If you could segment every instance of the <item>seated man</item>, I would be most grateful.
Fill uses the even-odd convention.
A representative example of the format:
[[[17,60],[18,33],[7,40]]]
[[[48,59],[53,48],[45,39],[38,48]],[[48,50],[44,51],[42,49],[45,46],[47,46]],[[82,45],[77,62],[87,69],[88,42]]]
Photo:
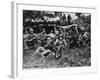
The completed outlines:
[[[26,30],[24,34],[23,33],[23,37],[24,49],[28,49],[27,41],[28,41],[29,34],[27,30]]]
[[[55,43],[57,47],[56,56],[55,57],[56,59],[60,59],[62,56],[62,55],[64,48],[65,42],[62,35],[59,35],[59,36],[58,40],[57,38]]]
[[[52,38],[56,37],[55,36],[55,35],[52,30],[51,31],[48,35],[49,36]]]
[[[46,44],[45,48],[51,50],[54,56],[56,52],[56,45],[54,44],[55,40],[50,37],[48,37],[46,42],[48,43]]]

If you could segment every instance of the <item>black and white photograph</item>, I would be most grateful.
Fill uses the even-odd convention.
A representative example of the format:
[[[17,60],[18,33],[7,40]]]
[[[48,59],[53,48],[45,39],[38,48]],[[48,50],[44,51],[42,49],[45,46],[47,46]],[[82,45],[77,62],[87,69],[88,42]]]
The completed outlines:
[[[27,69],[42,68],[59,68],[76,67],[91,66],[91,14],[89,13],[68,12],[47,11],[37,10],[23,10],[23,69]]]

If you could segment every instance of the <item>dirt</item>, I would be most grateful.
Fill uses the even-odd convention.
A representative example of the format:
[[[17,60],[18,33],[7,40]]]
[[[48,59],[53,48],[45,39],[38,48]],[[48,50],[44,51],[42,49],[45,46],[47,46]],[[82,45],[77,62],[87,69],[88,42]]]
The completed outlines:
[[[23,68],[28,68],[26,69],[35,68],[57,68],[62,67],[60,68],[65,67],[71,67],[86,66],[90,66],[91,64],[91,60],[90,55],[91,57],[90,52],[90,48],[82,48],[84,49],[79,48],[81,49],[78,48],[74,49],[66,49],[63,54],[61,58],[59,60],[55,59],[55,56],[51,54],[47,57],[44,58],[41,54],[34,54],[34,51],[32,50],[27,50],[23,52],[27,55],[24,55],[23,60]]]

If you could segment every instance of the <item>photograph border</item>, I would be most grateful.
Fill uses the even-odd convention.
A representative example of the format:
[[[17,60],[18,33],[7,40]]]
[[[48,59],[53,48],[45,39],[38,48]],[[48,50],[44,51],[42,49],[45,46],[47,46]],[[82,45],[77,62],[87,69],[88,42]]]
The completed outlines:
[[[61,75],[59,74],[63,75],[62,74],[66,75],[66,73],[68,74],[72,73],[70,74],[75,73],[85,73],[96,72],[97,66],[96,68],[97,63],[96,65],[96,55],[95,47],[96,49],[95,40],[95,36],[94,38],[95,34],[94,36],[95,32],[95,28],[92,26],[96,26],[96,8],[92,8],[80,7],[62,6],[56,5],[46,5],[26,3],[12,2],[11,9],[12,7],[11,13],[12,13],[11,17],[12,15],[11,19],[13,20],[11,20],[12,36],[11,34],[12,38],[12,50],[11,59],[12,57],[11,64],[11,75],[13,78],[22,77],[32,77],[48,75],[50,74],[51,75]],[[22,67],[22,55],[20,58],[20,52],[22,52],[18,49],[21,49],[20,42],[17,41],[21,40],[19,41],[23,40],[21,39],[22,37],[22,29],[21,27],[19,32],[19,24],[21,24],[22,27],[22,23],[20,22],[24,22],[20,20],[21,21],[18,21],[20,17],[21,17],[23,16],[18,14],[20,14],[22,9],[24,9],[23,7],[19,9],[19,5],[23,6],[24,4],[26,7],[30,5],[33,6],[35,6],[36,9],[36,6],[42,6],[40,7],[44,6],[45,8],[48,7],[52,7],[56,8],[57,7],[61,9],[61,8],[65,10],[66,8],[73,9],[81,9],[79,10],[83,9],[83,10],[79,12],[81,12],[85,10],[85,11],[89,10],[92,12],[88,12],[92,14],[91,19],[92,19],[91,26],[91,40],[92,38],[91,43],[92,43],[91,48],[91,52],[92,56],[91,56],[93,60],[91,60],[91,63],[95,62],[93,65],[94,66],[88,67],[81,67],[80,69],[76,67],[73,67],[76,69],[71,68],[67,68],[65,71],[65,68],[60,68],[54,69],[56,68],[52,69],[51,68],[49,69],[37,69],[23,70]],[[38,74],[35,73],[40,73]],[[19,34],[20,32],[21,34]],[[95,52],[95,56],[94,54]]]

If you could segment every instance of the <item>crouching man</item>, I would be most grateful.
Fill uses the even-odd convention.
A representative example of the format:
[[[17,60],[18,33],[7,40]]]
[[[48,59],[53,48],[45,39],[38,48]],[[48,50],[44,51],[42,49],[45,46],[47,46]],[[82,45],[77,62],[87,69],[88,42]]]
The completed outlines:
[[[46,61],[45,57],[46,58],[47,58],[51,52],[51,50],[45,48],[43,44],[43,46],[40,46],[35,50],[34,55],[40,54],[40,56],[41,54],[44,60],[45,63]]]

